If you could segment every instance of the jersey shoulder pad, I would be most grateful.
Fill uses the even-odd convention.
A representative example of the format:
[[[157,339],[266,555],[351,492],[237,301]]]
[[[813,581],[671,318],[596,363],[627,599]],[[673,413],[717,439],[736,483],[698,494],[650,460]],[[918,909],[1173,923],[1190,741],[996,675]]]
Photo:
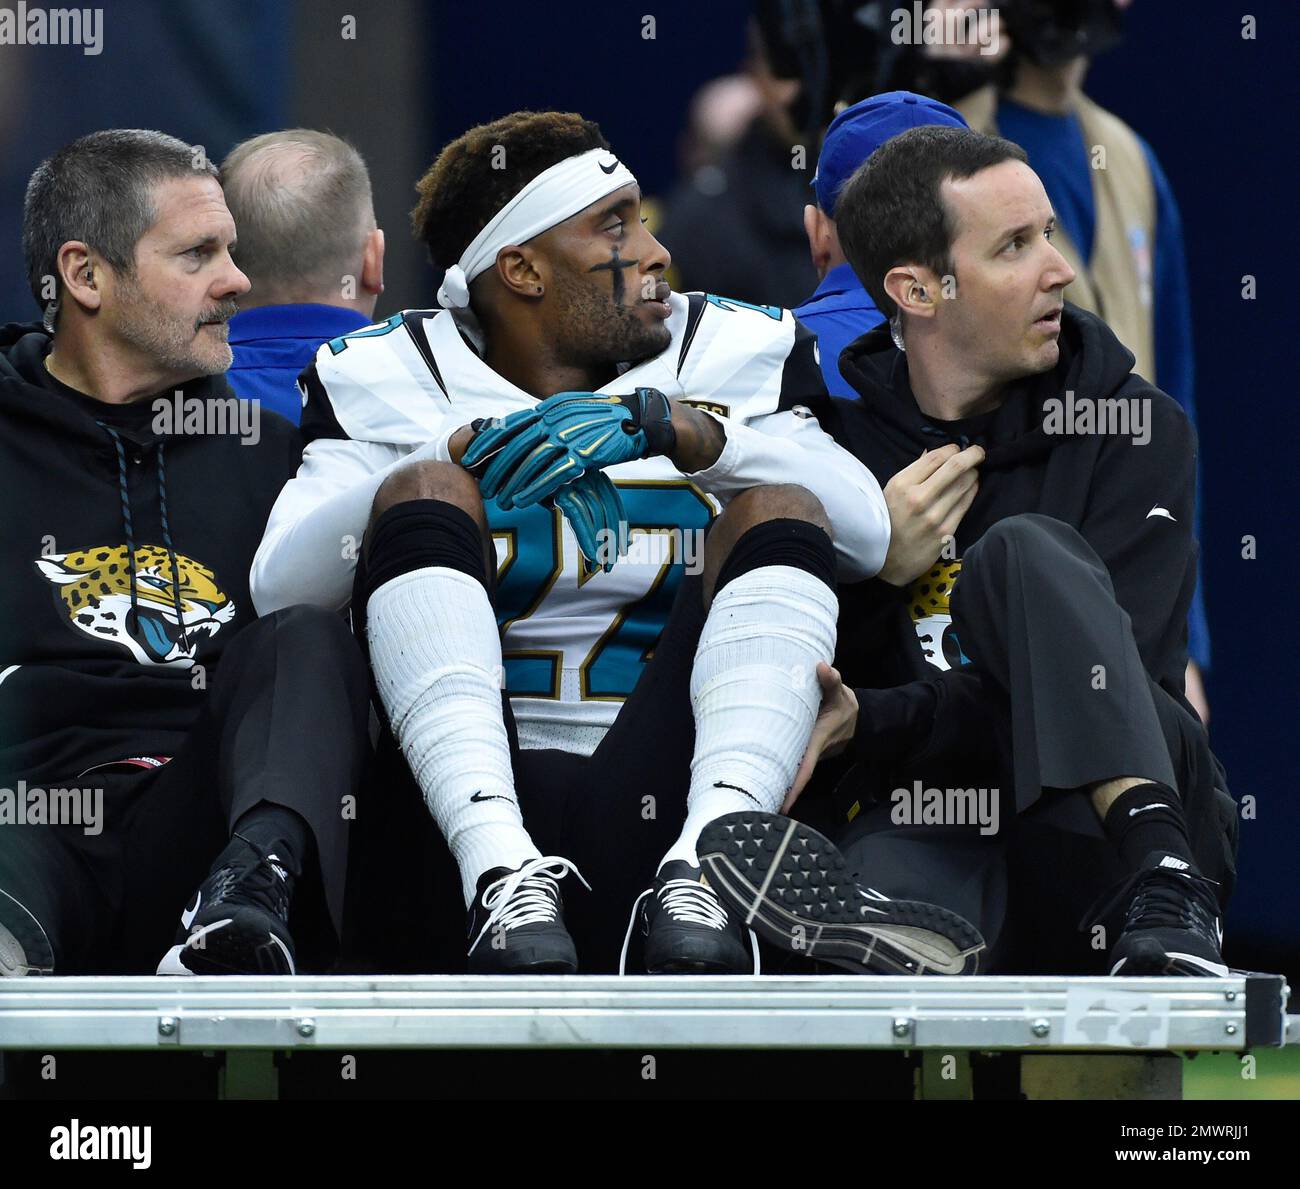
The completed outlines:
[[[430,346],[429,324],[441,311],[408,309],[376,324],[324,342],[318,350],[314,362],[301,373],[298,383],[303,400],[302,428],[305,440],[330,437],[413,445],[428,440],[451,410],[437,360]]]
[[[815,337],[785,308],[742,301],[714,294],[688,293],[688,313],[682,337],[677,371],[687,402],[725,416],[743,420],[775,412],[825,389],[816,360]]]

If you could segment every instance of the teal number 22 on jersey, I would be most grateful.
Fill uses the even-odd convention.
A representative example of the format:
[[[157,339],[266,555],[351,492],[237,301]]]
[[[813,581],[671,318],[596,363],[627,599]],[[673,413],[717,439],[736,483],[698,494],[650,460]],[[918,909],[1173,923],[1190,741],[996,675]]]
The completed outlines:
[[[685,480],[617,482],[625,507],[629,540],[635,548],[641,535],[660,535],[661,543],[643,542],[644,550],[619,561],[608,575],[586,564],[571,538],[562,532],[560,511],[535,505],[503,512],[492,500],[486,504],[491,532],[498,547],[497,619],[501,632],[507,690],[511,697],[558,698],[566,655],[578,669],[582,699],[623,700],[631,694],[667,622],[689,559],[702,563],[702,535],[714,512],[704,494]],[[557,633],[550,639],[552,620]]]

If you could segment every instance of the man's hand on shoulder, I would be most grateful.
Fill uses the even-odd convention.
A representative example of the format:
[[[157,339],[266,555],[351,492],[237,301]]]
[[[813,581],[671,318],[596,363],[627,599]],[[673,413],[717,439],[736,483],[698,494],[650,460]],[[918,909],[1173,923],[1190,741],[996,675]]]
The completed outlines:
[[[883,490],[891,522],[891,539],[885,562],[878,576],[891,585],[903,587],[928,570],[940,555],[946,539],[952,536],[975,498],[978,488],[978,467],[986,455],[980,446],[970,446],[963,450],[951,443],[933,451],[926,451],[914,462],[894,475]]]

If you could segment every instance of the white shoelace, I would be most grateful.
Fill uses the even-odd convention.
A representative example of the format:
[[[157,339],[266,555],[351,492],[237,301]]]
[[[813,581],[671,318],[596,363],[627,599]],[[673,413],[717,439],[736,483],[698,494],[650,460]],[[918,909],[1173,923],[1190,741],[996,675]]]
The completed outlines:
[[[489,910],[489,915],[469,948],[471,952],[494,925],[507,930],[530,924],[550,923],[557,919],[558,903],[557,881],[571,871],[590,890],[589,884],[570,860],[557,856],[543,856],[529,861],[521,867],[489,885],[482,895],[482,905]]]
[[[724,930],[729,919],[725,908],[720,899],[709,886],[696,880],[684,879],[666,880],[660,891],[662,908],[675,920]],[[652,886],[639,895],[634,904],[620,955],[619,976],[625,975],[627,955],[640,908],[646,898],[656,892]],[[752,931],[747,930],[752,950],[755,974],[761,973],[757,935]]]
[[[725,909],[711,888],[697,881],[686,879],[672,879],[665,882],[660,892],[662,908],[675,920],[724,930],[728,922],[728,917]]]

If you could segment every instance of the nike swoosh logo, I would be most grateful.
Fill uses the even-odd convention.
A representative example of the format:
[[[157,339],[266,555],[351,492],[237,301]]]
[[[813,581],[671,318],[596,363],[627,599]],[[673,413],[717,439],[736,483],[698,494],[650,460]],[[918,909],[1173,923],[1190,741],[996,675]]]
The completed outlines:
[[[1163,517],[1175,522],[1177,518],[1174,518],[1168,509],[1156,504],[1146,516],[1147,519],[1157,516]]]
[[[613,173],[617,168],[619,163],[616,158],[611,165],[607,166],[598,163],[602,172],[608,175]]]
[[[473,802],[483,802],[493,800],[498,800],[509,801],[513,798],[497,795],[484,795],[480,789],[469,798]]]
[[[1130,809],[1129,816],[1133,816],[1144,811],[1161,807],[1161,803],[1154,803],[1144,806]]]
[[[757,806],[761,808],[761,804],[753,794],[746,790],[737,786],[719,781],[712,787],[730,789],[740,793],[749,799]]]
[[[198,912],[201,905],[202,897],[201,891],[197,892],[193,906],[185,909],[181,915],[182,927],[188,931]]]

